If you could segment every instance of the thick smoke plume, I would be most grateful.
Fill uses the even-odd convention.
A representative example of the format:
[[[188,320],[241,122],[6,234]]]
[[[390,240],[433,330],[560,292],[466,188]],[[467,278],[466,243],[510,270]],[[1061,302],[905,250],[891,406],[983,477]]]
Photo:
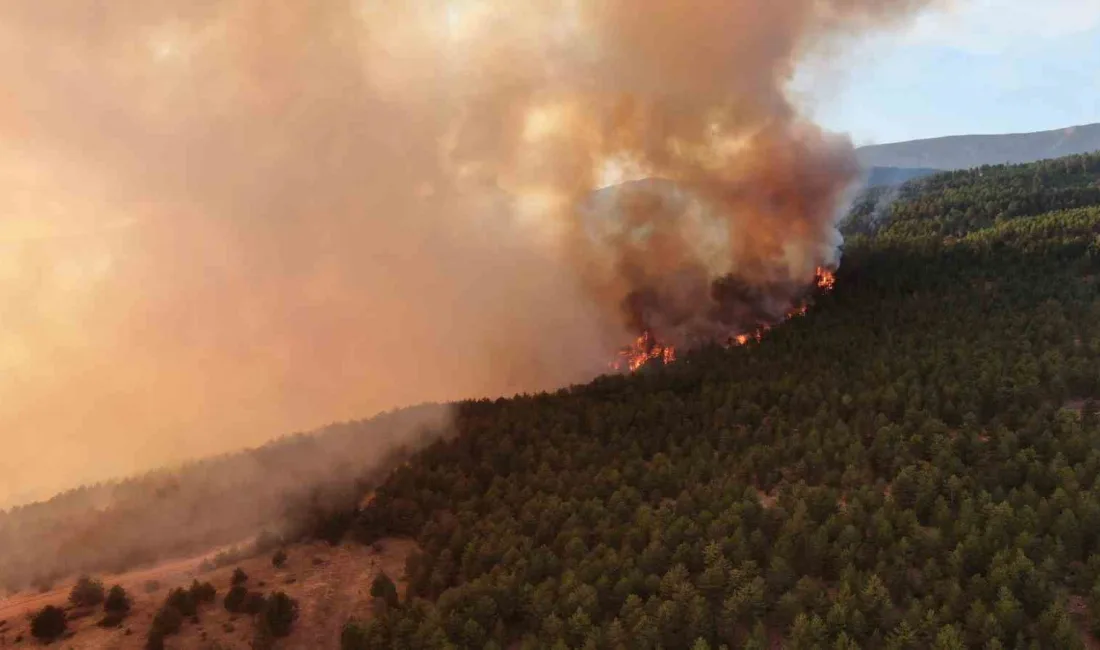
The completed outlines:
[[[783,92],[798,62],[907,15],[921,0],[450,0],[273,2],[266,0],[77,0],[70,2],[9,2],[0,7],[0,71],[6,91],[0,115],[0,344],[0,503],[39,496],[57,487],[260,441],[278,433],[362,415],[399,403],[536,389],[590,377],[640,327],[677,341],[713,337],[780,311],[811,280],[815,266],[836,262],[834,213],[855,169],[851,146],[801,119]],[[615,191],[598,189],[641,177],[663,180]]]

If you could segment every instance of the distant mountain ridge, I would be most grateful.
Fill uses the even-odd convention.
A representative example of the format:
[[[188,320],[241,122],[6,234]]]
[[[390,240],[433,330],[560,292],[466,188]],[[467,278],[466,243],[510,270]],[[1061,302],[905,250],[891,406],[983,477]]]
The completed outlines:
[[[1100,123],[1096,123],[1040,132],[993,135],[971,135],[951,136],[861,147],[857,151],[858,160],[865,169],[884,168],[951,170],[965,169],[987,165],[1025,163],[1100,150]]]

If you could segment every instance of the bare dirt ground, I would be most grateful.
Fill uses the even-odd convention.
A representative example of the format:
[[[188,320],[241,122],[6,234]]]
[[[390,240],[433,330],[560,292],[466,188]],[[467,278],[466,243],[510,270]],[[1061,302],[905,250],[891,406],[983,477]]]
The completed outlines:
[[[277,642],[277,647],[292,650],[338,648],[341,629],[348,618],[369,618],[371,608],[370,585],[379,571],[385,571],[404,593],[403,573],[406,558],[416,547],[411,540],[391,539],[381,541],[378,552],[367,545],[349,544],[333,547],[319,542],[287,547],[288,560],[282,569],[273,567],[270,554],[244,559],[235,564],[201,574],[199,566],[203,559],[213,556],[218,550],[200,556],[169,561],[156,566],[116,576],[97,576],[105,585],[122,584],[134,603],[130,614],[121,627],[109,630],[96,625],[103,615],[100,609],[81,616],[82,612],[70,609],[69,635],[50,647],[79,650],[141,650],[152,620],[171,588],[190,585],[192,580],[209,581],[218,589],[217,602],[200,607],[198,623],[186,621],[180,634],[168,638],[166,646],[174,650],[249,650],[255,628],[250,616],[230,613],[221,605],[235,567],[240,566],[249,576],[247,588],[267,594],[282,590],[300,603],[299,617],[290,636]],[[44,594],[20,594],[0,601],[0,649],[38,647],[38,643],[29,633],[31,614],[49,604],[68,608],[67,598],[71,582]],[[160,584],[153,592],[146,588],[150,580]]]

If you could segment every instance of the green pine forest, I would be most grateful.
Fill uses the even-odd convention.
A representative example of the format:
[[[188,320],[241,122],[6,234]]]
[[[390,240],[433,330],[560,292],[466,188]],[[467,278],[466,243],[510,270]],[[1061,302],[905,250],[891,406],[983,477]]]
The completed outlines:
[[[609,376],[555,393],[460,404],[456,436],[423,448],[377,487],[373,501],[349,520],[349,537],[368,543],[386,536],[413,536],[422,550],[407,563],[408,594],[380,605],[377,616],[347,624],[341,640],[344,650],[404,648],[764,649],[1087,648],[1100,624],[1100,428],[1096,404],[1100,380],[1100,154],[947,173],[864,194],[843,224],[846,239],[835,291],[815,296],[812,309],[744,347],[700,349],[667,366],[654,364],[631,376]]]

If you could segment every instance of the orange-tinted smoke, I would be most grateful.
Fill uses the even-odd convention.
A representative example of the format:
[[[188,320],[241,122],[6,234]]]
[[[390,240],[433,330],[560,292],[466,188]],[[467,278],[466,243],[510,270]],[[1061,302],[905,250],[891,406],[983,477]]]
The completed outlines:
[[[36,498],[58,488],[265,440],[272,436],[411,402],[544,388],[590,377],[631,333],[622,302],[640,288],[655,287],[666,310],[687,313],[685,322],[711,322],[693,301],[709,280],[731,273],[748,283],[809,282],[813,267],[830,262],[837,244],[831,216],[853,169],[850,147],[799,119],[783,91],[799,60],[864,29],[901,19],[921,2],[897,0],[603,0],[324,0],[280,3],[261,0],[76,0],[69,2],[9,2],[0,7],[0,73],[5,89],[0,121],[0,503]],[[669,205],[606,212],[602,221],[583,208],[595,188],[649,175],[674,181],[684,196]],[[639,228],[657,233],[650,244],[638,244]]]

